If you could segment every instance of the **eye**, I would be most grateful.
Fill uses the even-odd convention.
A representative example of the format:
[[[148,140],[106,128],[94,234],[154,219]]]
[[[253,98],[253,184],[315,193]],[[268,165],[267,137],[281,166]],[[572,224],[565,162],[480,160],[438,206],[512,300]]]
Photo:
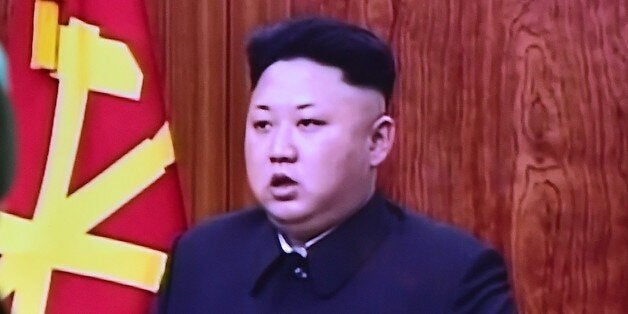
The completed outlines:
[[[305,128],[310,128],[322,126],[327,124],[326,122],[321,120],[315,119],[301,119],[297,124],[298,127]]]
[[[255,130],[264,132],[269,130],[271,126],[271,124],[269,121],[263,120],[253,121],[253,127]]]

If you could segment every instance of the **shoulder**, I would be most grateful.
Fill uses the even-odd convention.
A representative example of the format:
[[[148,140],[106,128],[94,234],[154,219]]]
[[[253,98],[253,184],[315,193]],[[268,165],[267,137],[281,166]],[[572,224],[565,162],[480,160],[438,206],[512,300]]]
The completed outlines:
[[[464,230],[433,220],[423,215],[409,212],[397,207],[400,219],[400,226],[396,232],[399,241],[409,255],[414,255],[414,260],[422,272],[429,271],[432,277],[432,283],[437,284],[448,291],[450,302],[457,311],[468,312],[478,312],[503,313],[510,313],[514,311],[505,263],[501,255],[488,244],[477,239]]]
[[[404,262],[404,266],[420,272],[427,272],[434,280],[453,287],[463,280],[465,275],[477,262],[483,260],[482,256],[488,252],[495,252],[489,245],[480,241],[467,232],[454,226],[439,222],[420,214],[403,209],[391,203],[389,209],[399,217],[397,225],[392,232],[388,242],[393,252],[397,253]]]
[[[260,247],[260,239],[266,239],[261,243],[272,242],[273,229],[269,225],[263,211],[259,208],[249,208],[240,210],[204,221],[187,231],[176,241],[170,256],[160,295],[159,307],[161,312],[176,313],[205,312],[209,310],[200,310],[199,307],[207,306],[213,302],[207,299],[207,295],[215,295],[222,289],[240,289],[246,282],[245,276],[248,272],[250,261],[257,257],[253,253],[255,248]]]
[[[412,245],[412,247],[418,247],[437,256],[441,256],[444,258],[451,258],[464,259],[471,258],[485,250],[491,247],[487,244],[477,239],[466,231],[454,226],[434,220],[424,215],[407,210],[391,203],[390,206],[392,211],[398,213],[399,221],[399,228],[395,231],[401,238],[405,239],[405,245]]]
[[[218,248],[225,245],[232,246],[250,237],[251,233],[260,228],[267,228],[267,220],[264,212],[261,208],[255,207],[250,207],[228,213],[218,217],[205,220],[181,235],[176,245],[177,251],[199,248],[200,247],[207,249]]]

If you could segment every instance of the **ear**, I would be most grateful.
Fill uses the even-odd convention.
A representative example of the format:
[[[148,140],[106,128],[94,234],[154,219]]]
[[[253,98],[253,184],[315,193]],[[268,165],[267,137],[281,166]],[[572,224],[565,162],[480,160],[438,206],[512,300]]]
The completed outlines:
[[[375,167],[382,163],[388,155],[394,142],[395,130],[394,120],[389,115],[383,115],[376,120],[373,124],[370,140],[369,151],[370,149],[370,163],[372,167]]]

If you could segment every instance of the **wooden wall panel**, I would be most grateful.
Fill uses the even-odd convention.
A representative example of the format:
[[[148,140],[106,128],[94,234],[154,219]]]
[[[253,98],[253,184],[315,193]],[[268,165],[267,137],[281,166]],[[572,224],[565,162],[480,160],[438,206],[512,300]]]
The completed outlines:
[[[515,278],[521,278],[519,293],[527,308],[538,311],[578,312],[583,310],[593,312],[604,309],[610,312],[618,312],[627,310],[628,261],[627,256],[628,181],[626,176],[625,141],[628,125],[622,117],[627,108],[628,72],[626,41],[621,36],[621,26],[626,27],[626,6],[614,1],[564,3],[552,4],[539,1],[525,6],[514,6],[509,8],[517,18],[511,21],[508,42],[512,58],[508,68],[513,77],[511,89],[515,93],[513,119],[517,148],[514,191],[512,257],[515,262]]]
[[[228,4],[226,0],[213,0],[209,1],[167,1],[164,7],[167,29],[164,42],[167,48],[165,56],[168,102],[171,109],[175,149],[185,201],[190,213],[190,221],[195,222],[205,217],[224,212],[228,205],[228,181],[227,177],[229,161],[228,150],[228,110],[227,106],[228,94],[227,69],[228,59]]]

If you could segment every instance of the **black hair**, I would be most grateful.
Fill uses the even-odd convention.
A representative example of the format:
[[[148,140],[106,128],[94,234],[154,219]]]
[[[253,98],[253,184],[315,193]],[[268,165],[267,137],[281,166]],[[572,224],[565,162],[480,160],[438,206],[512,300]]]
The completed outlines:
[[[392,92],[395,79],[395,62],[389,46],[368,30],[330,18],[313,17],[289,20],[264,27],[254,33],[248,42],[247,50],[252,88],[255,88],[264,70],[272,64],[280,60],[288,60],[300,57],[308,58],[321,64],[339,68],[343,73],[345,83],[356,86],[372,88],[382,93],[388,105]]]

